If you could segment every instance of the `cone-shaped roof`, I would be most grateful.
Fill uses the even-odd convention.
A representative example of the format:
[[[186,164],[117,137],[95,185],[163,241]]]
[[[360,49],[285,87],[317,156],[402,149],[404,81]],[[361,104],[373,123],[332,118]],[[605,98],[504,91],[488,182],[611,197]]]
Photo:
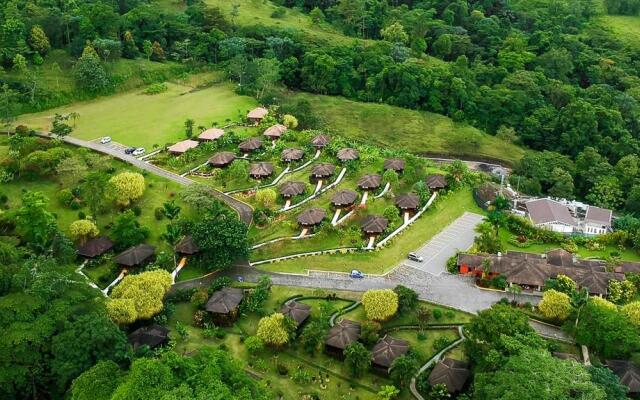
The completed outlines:
[[[337,207],[342,207],[352,205],[358,197],[358,193],[352,190],[345,189],[337,192],[332,196],[331,201],[332,204]]]
[[[373,215],[367,215],[363,220],[361,224],[361,228],[365,233],[372,234],[379,234],[383,232],[387,228],[388,224],[388,220],[384,217]]]
[[[234,153],[226,151],[224,152],[215,153],[212,157],[209,158],[208,162],[211,166],[216,167],[223,167],[228,165],[234,161],[236,157]]]
[[[359,154],[358,150],[351,148],[346,148],[339,150],[337,153],[337,158],[341,161],[346,161],[355,160],[359,158]]]
[[[261,139],[255,138],[251,138],[244,141],[239,144],[239,149],[246,152],[253,151],[254,151],[262,147],[263,143]]]
[[[379,187],[381,183],[381,176],[377,174],[368,174],[363,176],[359,179],[357,183],[359,188],[365,190],[375,189]]]
[[[320,224],[325,217],[326,219],[326,210],[319,208],[311,208],[306,210],[299,214],[297,220],[300,225],[305,226],[311,226]]]

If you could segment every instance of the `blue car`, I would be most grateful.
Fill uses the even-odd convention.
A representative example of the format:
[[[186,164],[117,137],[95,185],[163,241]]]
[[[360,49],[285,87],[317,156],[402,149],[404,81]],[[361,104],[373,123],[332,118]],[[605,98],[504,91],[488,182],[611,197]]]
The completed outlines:
[[[352,278],[361,279],[365,277],[364,273],[358,270],[352,270],[350,274],[351,279]]]

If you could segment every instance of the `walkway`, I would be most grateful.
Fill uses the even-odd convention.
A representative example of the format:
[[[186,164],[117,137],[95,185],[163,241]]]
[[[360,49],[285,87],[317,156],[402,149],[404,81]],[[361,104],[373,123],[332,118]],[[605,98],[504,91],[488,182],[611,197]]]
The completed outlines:
[[[188,186],[197,183],[190,179],[163,169],[147,162],[140,160],[132,155],[128,155],[119,149],[103,145],[99,143],[78,139],[70,136],[66,136],[61,139],[65,142],[73,145],[90,149],[113,157],[156,175],[170,180],[184,186]],[[219,200],[224,202],[238,212],[240,219],[248,225],[252,224],[253,210],[251,206],[219,191],[210,187],[212,196]],[[52,138],[46,134],[42,133],[38,133],[39,136]]]
[[[439,276],[446,271],[446,264],[448,259],[456,254],[460,250],[466,250],[472,246],[474,239],[476,235],[475,228],[482,220],[484,216],[474,213],[466,212],[434,237],[420,249],[415,252],[425,260],[422,262],[408,260],[403,261],[404,266],[410,267]]]

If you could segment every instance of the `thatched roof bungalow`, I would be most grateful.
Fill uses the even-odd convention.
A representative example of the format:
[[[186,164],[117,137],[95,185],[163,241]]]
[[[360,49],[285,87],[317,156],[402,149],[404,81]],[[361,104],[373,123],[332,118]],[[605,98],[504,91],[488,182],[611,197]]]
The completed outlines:
[[[223,168],[231,164],[235,160],[236,156],[235,154],[231,152],[226,151],[224,152],[215,153],[212,157],[209,158],[208,163],[211,166],[215,168]]]
[[[240,143],[238,146],[241,151],[245,153],[249,153],[255,151],[259,149],[263,146],[263,141],[257,138],[250,138]]]
[[[211,128],[204,130],[197,138],[198,140],[203,141],[214,141],[218,139],[223,136],[225,132],[223,129],[217,128]]]
[[[340,208],[341,207],[347,207],[353,205],[356,200],[358,196],[357,192],[351,190],[345,189],[337,192],[333,195],[331,199],[331,203],[336,207]]]
[[[261,122],[263,118],[267,116],[268,115],[268,111],[266,108],[262,107],[258,107],[253,109],[247,114],[247,119],[251,122],[257,124]]]
[[[470,372],[467,366],[467,364],[461,361],[449,358],[445,358],[445,359],[437,363],[428,377],[428,381],[430,385],[443,384],[447,387],[448,392],[452,394],[460,392],[463,388],[470,375]]]
[[[394,158],[390,158],[392,159],[386,159],[383,166],[384,170],[392,170],[397,172],[400,173],[404,170],[405,166],[405,161],[402,159]]]
[[[395,359],[406,354],[409,349],[409,341],[394,338],[388,335],[386,335],[378,341],[372,350],[372,361],[374,365],[386,369],[390,367]]]
[[[363,176],[358,180],[357,184],[360,189],[365,190],[371,190],[379,188],[381,184],[382,179],[380,175],[376,174],[368,174]]]
[[[388,225],[388,219],[381,216],[371,215],[367,215],[363,220],[361,224],[361,228],[363,232],[369,235],[375,235],[380,234],[385,231]]]
[[[337,158],[342,162],[350,161],[355,160],[359,158],[359,151],[355,149],[351,148],[346,148],[339,150],[337,153]]]
[[[413,211],[417,210],[420,204],[420,199],[418,195],[414,193],[409,193],[405,194],[398,195],[395,199],[395,204],[400,210],[405,211]]]
[[[326,163],[319,163],[314,166],[311,172],[311,179],[324,179],[330,177],[334,174],[335,168],[334,164]]]
[[[288,300],[282,307],[280,311],[285,317],[289,317],[295,322],[298,327],[304,323],[311,314],[311,306],[294,300]]]
[[[318,148],[322,148],[327,146],[328,145],[330,141],[330,137],[326,135],[322,134],[316,136],[311,140],[311,144],[315,147]]]
[[[300,149],[294,148],[286,148],[288,149],[284,149],[281,156],[281,160],[284,162],[290,162],[297,161],[301,160],[304,156],[304,151]]]
[[[301,226],[305,227],[309,227],[313,226],[318,225],[325,219],[327,214],[325,210],[321,208],[311,208],[304,211],[297,216],[297,221]]]
[[[441,174],[430,174],[432,175],[428,175],[425,179],[425,182],[427,186],[430,190],[436,190],[445,188],[449,185],[445,176]]]
[[[361,332],[361,328],[359,323],[346,319],[342,319],[329,330],[325,343],[327,350],[333,350],[342,353],[347,346],[352,343],[357,341],[360,337]]]
[[[249,174],[252,178],[257,179],[262,179],[270,176],[273,174],[274,170],[273,164],[268,162],[260,162],[251,165],[250,167]]]
[[[117,256],[114,260],[117,264],[124,266],[130,267],[139,266],[149,261],[154,256],[155,252],[155,247],[145,244],[141,244],[136,246],[132,246]]]
[[[191,235],[187,235],[181,239],[179,243],[176,245],[175,250],[178,253],[185,255],[192,255],[198,253],[200,249],[195,243]]]
[[[173,145],[168,147],[168,152],[175,155],[179,155],[183,154],[189,150],[194,148],[198,146],[200,142],[188,139],[174,144]]]
[[[128,335],[128,340],[132,344],[134,351],[145,345],[152,349],[168,342],[169,336],[169,329],[159,324],[153,324],[149,326],[139,328]]]
[[[101,236],[89,240],[82,245],[77,247],[76,251],[78,255],[89,258],[93,258],[101,255],[105,253],[113,248],[114,244],[109,238],[105,236]]]
[[[280,124],[276,124],[268,128],[264,131],[263,135],[273,140],[279,139],[288,129],[286,126]]]

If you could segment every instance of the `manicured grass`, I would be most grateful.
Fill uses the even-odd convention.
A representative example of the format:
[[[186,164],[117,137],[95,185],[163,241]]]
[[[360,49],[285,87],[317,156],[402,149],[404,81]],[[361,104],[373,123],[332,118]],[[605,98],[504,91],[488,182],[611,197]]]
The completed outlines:
[[[514,163],[522,157],[525,151],[520,147],[500,140],[466,124],[454,122],[449,118],[439,114],[405,109],[382,104],[357,102],[338,97],[317,95],[304,93],[291,93],[286,99],[291,100],[309,100],[313,109],[322,119],[328,130],[337,132],[346,137],[385,147],[410,150],[412,152],[421,154],[425,153],[460,156],[484,157],[503,161],[507,163]],[[476,138],[479,145],[467,145],[470,137]]]
[[[244,117],[247,111],[257,104],[251,97],[235,95],[232,84],[218,84],[202,89],[198,89],[179,83],[168,82],[168,91],[154,95],[144,95],[141,90],[127,92],[86,102],[77,103],[39,113],[22,115],[15,124],[24,124],[33,129],[42,130],[50,130],[53,114],[76,112],[80,114],[72,136],[87,140],[91,140],[105,136],[111,136],[113,140],[128,146],[141,146],[151,151],[154,144],[159,146],[185,139],[184,123],[187,118],[194,119],[196,127],[200,125],[210,127],[214,121],[224,126],[226,119],[237,121]]]
[[[461,311],[440,306],[431,303],[420,301],[419,305],[432,311],[432,315],[428,325],[451,324],[464,324],[471,321],[472,315]],[[383,328],[390,328],[402,326],[409,326],[418,324],[415,310],[410,312],[400,312],[395,316],[382,324]],[[361,305],[339,317],[342,318],[363,322],[367,320],[364,307]],[[438,320],[433,316],[433,311],[437,309],[440,310],[442,315]]]
[[[633,249],[627,249],[621,250],[614,246],[608,246],[601,250],[590,250],[584,247],[578,247],[577,255],[581,258],[591,258],[604,259],[611,256],[609,255],[613,252],[618,252],[620,255],[620,259],[624,261],[640,261],[640,254]],[[508,240],[514,236],[505,229],[500,229],[500,237],[506,251],[521,251],[533,253],[544,253],[550,250],[556,249],[562,247],[558,244],[551,243],[547,244],[531,244],[526,247],[521,247],[513,245]]]
[[[481,209],[474,203],[470,189],[465,188],[454,192],[435,201],[434,205],[428,210],[409,228],[393,240],[387,247],[372,252],[316,256],[284,261],[276,263],[260,265],[259,269],[271,271],[302,273],[310,269],[318,270],[341,271],[345,272],[357,269],[370,274],[381,274],[396,266],[401,260],[405,258],[407,253],[415,250],[420,247],[466,211],[482,213]]]
[[[434,356],[439,351],[442,349],[435,346],[435,342],[441,338],[445,338],[449,344],[459,338],[457,330],[455,329],[439,329],[425,330],[426,336],[424,340],[417,339],[418,330],[400,330],[391,332],[390,335],[395,338],[409,341],[411,347],[419,356],[419,362],[424,363]]]

